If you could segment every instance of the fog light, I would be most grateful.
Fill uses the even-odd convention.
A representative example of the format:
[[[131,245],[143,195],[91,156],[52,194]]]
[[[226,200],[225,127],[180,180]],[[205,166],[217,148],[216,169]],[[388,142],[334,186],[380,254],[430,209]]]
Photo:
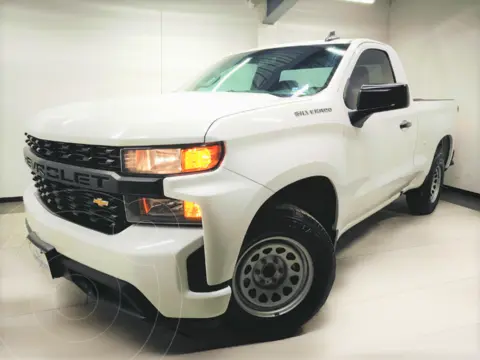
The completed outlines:
[[[183,208],[184,212],[184,216],[186,219],[197,220],[201,220],[202,216],[201,209],[199,205],[193,202],[185,201],[184,200]]]
[[[128,222],[135,223],[150,223],[170,225],[176,225],[185,224],[183,225],[193,224],[200,225],[202,219],[201,210],[199,205],[193,202],[166,198],[148,198],[127,196],[125,199],[126,217]]]

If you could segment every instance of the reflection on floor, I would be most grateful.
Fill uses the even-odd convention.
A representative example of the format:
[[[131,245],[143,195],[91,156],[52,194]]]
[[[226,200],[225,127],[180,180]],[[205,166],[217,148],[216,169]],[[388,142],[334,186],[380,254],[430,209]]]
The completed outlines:
[[[165,354],[186,358],[223,359],[227,357],[242,359],[272,358],[299,359],[303,358],[324,359],[353,356],[371,359],[438,358],[460,359],[464,356],[473,356],[479,349],[479,268],[480,212],[443,201],[434,215],[425,217],[413,217],[407,214],[405,203],[402,199],[344,235],[339,243],[337,277],[331,296],[323,309],[298,335],[279,341],[253,343],[258,339],[243,339],[214,331],[179,334],[160,326],[156,328],[122,314],[107,306],[87,303],[85,296],[65,280],[50,280],[34,261],[25,238],[23,210],[21,206],[0,207],[0,225],[0,359],[62,359],[70,357],[85,359],[142,359],[159,358]]]

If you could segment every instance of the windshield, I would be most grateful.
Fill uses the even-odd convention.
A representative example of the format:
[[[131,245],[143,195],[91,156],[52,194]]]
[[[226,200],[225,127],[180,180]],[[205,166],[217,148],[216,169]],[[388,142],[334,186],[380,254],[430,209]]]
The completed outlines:
[[[283,97],[288,97],[312,95],[326,88],[349,45],[345,44],[331,44],[327,45],[297,46],[269,49],[233,55],[223,60],[211,68],[196,81],[184,90],[190,91],[209,92],[229,92],[266,93]]]

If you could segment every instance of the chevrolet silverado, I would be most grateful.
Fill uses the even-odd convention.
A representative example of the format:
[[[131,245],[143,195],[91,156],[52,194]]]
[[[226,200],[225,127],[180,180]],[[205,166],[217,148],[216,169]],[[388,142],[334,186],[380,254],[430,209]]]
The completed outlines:
[[[24,156],[34,179],[24,194],[29,239],[54,278],[66,277],[92,297],[98,297],[142,318],[220,319],[234,329],[299,328],[320,310],[330,293],[336,272],[335,248],[338,240],[347,230],[405,194],[412,215],[432,214],[439,202],[445,170],[453,163],[454,146],[453,131],[457,108],[456,101],[413,99],[399,55],[389,45],[366,39],[329,39],[250,50],[226,57],[179,91],[155,96],[71,104],[43,111],[27,125]]]

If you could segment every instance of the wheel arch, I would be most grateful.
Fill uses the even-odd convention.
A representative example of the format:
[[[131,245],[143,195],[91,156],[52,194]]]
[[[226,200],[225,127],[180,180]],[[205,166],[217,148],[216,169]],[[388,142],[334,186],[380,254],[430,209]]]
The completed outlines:
[[[301,178],[280,187],[263,203],[257,211],[250,224],[246,233],[246,237],[260,225],[262,219],[272,207],[281,203],[288,203],[294,205],[307,212],[323,225],[331,237],[332,241],[335,241],[337,236],[337,224],[339,213],[339,200],[338,193],[333,181],[329,177],[322,175],[314,175]]]
[[[437,144],[436,152],[440,149],[442,149],[444,154],[445,154],[445,168],[448,168],[451,163],[453,156],[453,136],[451,135],[445,135],[440,141],[438,145]]]

